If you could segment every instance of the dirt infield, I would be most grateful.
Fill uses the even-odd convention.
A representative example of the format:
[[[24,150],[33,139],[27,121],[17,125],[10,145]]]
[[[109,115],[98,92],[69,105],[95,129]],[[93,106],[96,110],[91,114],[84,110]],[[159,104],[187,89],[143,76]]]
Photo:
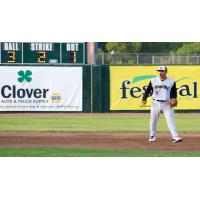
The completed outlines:
[[[200,134],[183,134],[184,141],[180,143],[174,144],[171,141],[169,134],[160,134],[156,143],[148,143],[148,134],[142,133],[75,133],[53,132],[34,132],[28,133],[0,132],[0,147],[63,147],[78,148],[101,149],[120,149],[143,150],[160,150],[167,151],[171,150],[176,151],[200,151]]]

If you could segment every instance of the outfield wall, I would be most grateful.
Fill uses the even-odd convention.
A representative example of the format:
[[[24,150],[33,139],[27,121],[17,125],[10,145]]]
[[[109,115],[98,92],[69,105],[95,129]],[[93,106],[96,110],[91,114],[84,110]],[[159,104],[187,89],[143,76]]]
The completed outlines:
[[[73,112],[83,112],[87,113],[96,112],[108,112],[109,110],[108,104],[109,100],[109,91],[106,90],[109,88],[109,66],[74,65],[72,66],[67,65],[65,66],[47,65],[43,66],[35,65],[18,65],[8,64],[6,65],[0,65],[0,112]]]
[[[150,108],[150,97],[146,106],[141,106],[141,98],[151,78],[157,75],[156,66],[119,66],[97,65],[93,66],[89,65],[75,66],[38,66],[34,65],[18,66],[0,66],[0,112],[95,112],[148,112]],[[178,90],[177,89],[179,103],[176,111],[188,111],[195,112],[200,110],[199,90],[200,74],[200,66],[167,66],[169,71],[168,76],[174,78],[177,84]]]

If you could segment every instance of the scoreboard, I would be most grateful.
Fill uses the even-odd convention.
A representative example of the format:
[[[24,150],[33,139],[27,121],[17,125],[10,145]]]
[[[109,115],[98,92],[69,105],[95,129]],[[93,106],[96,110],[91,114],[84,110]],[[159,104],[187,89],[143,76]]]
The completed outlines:
[[[62,43],[40,42],[32,42],[28,43],[12,42],[3,42],[0,46],[0,64],[55,64],[85,64],[85,43]]]

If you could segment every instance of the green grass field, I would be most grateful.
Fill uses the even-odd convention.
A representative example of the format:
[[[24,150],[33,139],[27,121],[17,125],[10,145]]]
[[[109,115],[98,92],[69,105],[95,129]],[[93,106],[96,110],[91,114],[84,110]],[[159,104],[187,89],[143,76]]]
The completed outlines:
[[[69,115],[63,116],[3,116],[3,114],[0,118],[0,132],[11,132],[15,131],[19,132],[38,131],[49,131],[56,132],[54,131],[73,132],[123,132],[134,132],[149,132],[149,115],[135,115],[125,116],[126,115],[118,116],[108,115],[80,116]],[[93,150],[88,149],[60,148],[0,148],[0,156],[143,156],[200,156],[200,152],[172,152],[168,151],[164,152],[160,151],[144,151],[122,150],[106,150],[101,149]],[[176,114],[176,122],[178,130],[181,134],[184,133],[196,133],[200,132],[199,123],[200,125],[200,119],[198,115],[186,114]],[[163,115],[159,122],[158,127],[158,131],[163,132],[168,131]]]
[[[97,149],[93,150],[95,149],[69,148],[0,148],[0,156],[3,157],[11,156],[16,157],[14,156],[27,157],[79,157],[186,157],[184,156],[191,157],[198,157],[200,156],[200,152],[188,152],[158,151],[154,151],[148,150],[150,151],[134,150],[119,150]]]
[[[0,132],[7,131],[5,132],[17,131],[21,132],[26,131],[52,131],[75,132],[143,132],[149,131],[149,115],[141,115],[133,116],[135,115],[127,116],[112,116],[107,115],[97,116],[71,116],[67,115],[67,116],[14,116],[0,116]],[[200,118],[196,113],[195,115],[189,114],[184,115],[182,114],[176,114],[176,122],[178,131],[182,133],[186,133],[199,132],[200,130],[199,126],[200,122]],[[164,132],[168,131],[165,120],[162,115],[158,124],[158,131]]]

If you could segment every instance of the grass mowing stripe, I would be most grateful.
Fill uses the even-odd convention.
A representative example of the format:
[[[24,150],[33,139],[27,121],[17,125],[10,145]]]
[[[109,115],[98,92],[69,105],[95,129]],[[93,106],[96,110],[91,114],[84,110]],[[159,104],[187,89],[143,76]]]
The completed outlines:
[[[200,152],[183,152],[161,151],[152,151],[126,150],[118,150],[96,149],[89,149],[69,148],[0,148],[0,156],[3,157],[13,156],[14,157],[50,157],[48,156],[55,157],[198,157],[200,156]]]

